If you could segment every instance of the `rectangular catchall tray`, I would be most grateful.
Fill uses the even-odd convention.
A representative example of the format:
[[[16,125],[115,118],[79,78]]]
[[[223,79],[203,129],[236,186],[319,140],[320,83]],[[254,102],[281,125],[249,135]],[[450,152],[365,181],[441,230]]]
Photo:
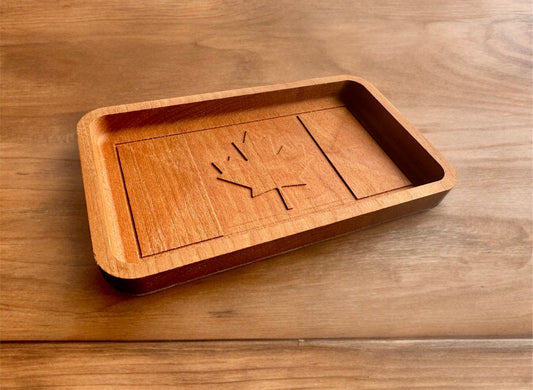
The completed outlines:
[[[78,124],[79,145],[93,248],[97,263],[107,280],[119,290],[138,294],[152,291],[241,265],[370,225],[435,206],[453,186],[455,179],[454,169],[402,116],[371,84],[359,78],[341,76],[300,82],[102,108],[86,114]]]

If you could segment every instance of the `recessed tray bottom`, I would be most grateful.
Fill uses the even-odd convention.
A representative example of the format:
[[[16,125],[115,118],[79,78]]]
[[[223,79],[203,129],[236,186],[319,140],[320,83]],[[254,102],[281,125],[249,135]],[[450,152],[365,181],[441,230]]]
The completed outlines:
[[[372,86],[363,81],[334,78],[321,83],[316,80],[293,84],[164,101],[109,108],[88,114],[79,124],[80,147],[93,241],[97,261],[108,280],[119,289],[135,293],[148,292],[217,272],[437,204],[454,182],[445,175],[448,165]]]

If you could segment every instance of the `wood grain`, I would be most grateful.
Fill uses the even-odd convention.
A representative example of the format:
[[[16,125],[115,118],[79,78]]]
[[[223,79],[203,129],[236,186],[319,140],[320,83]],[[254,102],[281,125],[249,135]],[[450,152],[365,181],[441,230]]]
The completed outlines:
[[[347,109],[343,107],[330,110],[303,114],[299,116],[302,122],[349,187],[355,196],[359,199],[408,186],[412,184],[409,180],[380,147],[376,142]],[[341,129],[348,129],[353,130],[348,132]]]
[[[295,117],[284,117],[273,120],[267,120],[248,125],[229,126],[227,134],[197,133],[198,136],[188,137],[189,146],[196,150],[199,168],[206,177],[215,176],[220,179],[238,181],[248,184],[252,189],[233,186],[223,182],[210,180],[206,184],[209,195],[216,203],[222,225],[226,233],[236,232],[260,227],[262,223],[282,222],[292,216],[326,208],[330,205],[340,204],[353,198],[340,179],[331,175],[332,169],[328,162],[317,150],[310,137],[306,137],[305,130]],[[245,131],[247,142],[239,145],[246,154],[256,156],[255,160],[265,161],[269,168],[265,175],[271,176],[268,181],[270,187],[264,185],[265,181],[256,176],[248,177],[246,170],[241,170],[242,160],[231,144],[234,140],[244,138]],[[285,181],[284,170],[278,169],[291,164],[292,172],[297,174],[291,178],[296,183],[313,183],[312,186],[301,186],[293,189],[287,188],[283,195],[290,204],[298,203],[298,208],[291,211],[289,216],[279,194],[268,191],[276,187],[275,180]],[[211,160],[205,150],[214,144],[219,145],[212,159],[224,170],[220,175],[208,165]],[[254,197],[243,197],[242,194],[253,194],[249,191],[253,191]],[[259,150],[264,152],[262,157],[256,150],[255,142]],[[305,159],[299,159],[298,154],[305,154]],[[258,164],[260,171],[266,164]]]
[[[192,244],[222,236],[222,231],[216,215],[210,202],[201,176],[197,168],[185,139],[181,137],[172,137],[151,141],[125,144],[117,146],[118,160],[123,176],[136,233],[140,246],[140,256],[147,256],[177,247]],[[121,237],[113,237],[118,241]]]
[[[33,2],[3,0],[0,4],[0,127],[0,246],[1,340],[143,340],[341,337],[532,337],[532,196],[531,147],[532,102],[531,3],[517,0],[368,2],[258,1],[151,2],[146,6],[137,1]],[[375,227],[152,296],[134,298],[115,293],[94,267],[74,128],[83,113],[97,107],[320,77],[335,74],[355,74],[373,82],[458,170],[457,188],[434,210]],[[170,362],[175,354],[184,365],[193,354],[201,364],[215,363],[208,357],[213,345],[184,357],[184,344],[153,344],[43,344],[2,344],[2,375],[6,384],[25,386],[34,371],[44,384],[71,385],[82,376],[89,387],[112,381],[115,375],[91,376],[102,359],[119,358],[117,372],[128,372],[137,358],[147,365],[154,355]],[[429,387],[450,382],[449,387],[527,387],[526,341],[494,342],[487,350],[478,345],[457,360],[443,358],[469,349],[472,341],[460,340],[428,354],[375,354],[371,364],[390,369],[409,362],[409,377],[396,370],[391,375],[414,385],[417,378]],[[376,367],[343,356],[343,345],[360,350],[344,340],[332,350],[302,360],[297,372],[317,379],[292,379],[303,386],[346,387],[376,373]],[[290,364],[296,348],[265,341],[249,361],[246,353],[234,355],[223,368],[240,380],[250,372],[266,381],[272,371],[231,371],[246,359],[246,366]],[[175,377],[220,384],[215,365],[211,369]],[[291,370],[278,371],[271,387],[291,387]],[[47,368],[61,374],[76,372],[78,376],[48,375]],[[146,386],[160,383],[156,377],[148,376]],[[120,376],[123,383],[145,378]],[[37,363],[23,370],[24,359]],[[274,361],[269,360],[269,347],[276,351]],[[84,359],[81,365],[66,356]],[[423,366],[429,355],[433,366]]]
[[[473,340],[401,341],[302,340],[298,341],[246,342],[224,342],[96,343],[3,344],[0,360],[3,369],[0,375],[3,389],[51,388],[88,389],[99,388],[128,389],[177,387],[181,389],[281,389],[310,388],[323,389],[338,388],[377,389],[406,388],[443,389],[530,389],[532,384],[531,357],[533,350],[531,340]]]

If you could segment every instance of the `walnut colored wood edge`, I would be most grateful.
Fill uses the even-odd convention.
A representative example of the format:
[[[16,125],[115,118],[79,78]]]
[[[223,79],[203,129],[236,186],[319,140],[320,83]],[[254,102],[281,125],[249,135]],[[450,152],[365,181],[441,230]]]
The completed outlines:
[[[271,249],[275,248],[277,254],[379,222],[395,218],[405,214],[436,206],[455,183],[455,172],[453,168],[374,86],[363,79],[351,76],[335,76],[270,86],[257,87],[137,103],[102,108],[91,111],[82,117],[77,126],[80,155],[95,260],[107,279],[118,289],[130,293],[141,294],[184,282],[268,257],[272,255]],[[393,206],[401,205],[395,212],[389,203],[380,213],[370,213],[378,218],[363,215],[305,232],[309,238],[301,237],[305,234],[298,234],[286,238],[285,243],[275,240],[255,246],[252,251],[248,248],[185,266],[177,267],[168,266],[164,269],[145,260],[137,263],[128,263],[124,261],[124,249],[120,240],[109,239],[110,233],[117,234],[118,229],[115,222],[114,207],[103,194],[105,182],[97,179],[97,175],[106,172],[97,149],[91,146],[101,142],[92,130],[91,125],[106,115],[206,101],[309,86],[343,81],[352,82],[365,87],[404,128],[443,168],[444,174],[443,179],[422,186],[426,192],[416,192],[420,197],[403,205],[399,203]],[[111,212],[101,214],[96,210],[106,210]]]

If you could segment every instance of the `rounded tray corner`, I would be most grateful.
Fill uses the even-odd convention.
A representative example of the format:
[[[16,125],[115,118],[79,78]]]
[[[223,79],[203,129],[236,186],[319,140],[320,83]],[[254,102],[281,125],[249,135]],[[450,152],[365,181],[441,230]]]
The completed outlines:
[[[143,277],[130,279],[120,277],[106,271],[103,267],[99,265],[100,272],[104,278],[113,288],[122,293],[133,295],[143,295],[155,291],[149,287],[149,282],[147,285],[147,277]]]
[[[105,107],[101,107],[92,110],[84,114],[79,120],[76,125],[78,136],[86,132],[90,131],[91,125],[94,121],[101,117],[105,115],[107,108]]]

